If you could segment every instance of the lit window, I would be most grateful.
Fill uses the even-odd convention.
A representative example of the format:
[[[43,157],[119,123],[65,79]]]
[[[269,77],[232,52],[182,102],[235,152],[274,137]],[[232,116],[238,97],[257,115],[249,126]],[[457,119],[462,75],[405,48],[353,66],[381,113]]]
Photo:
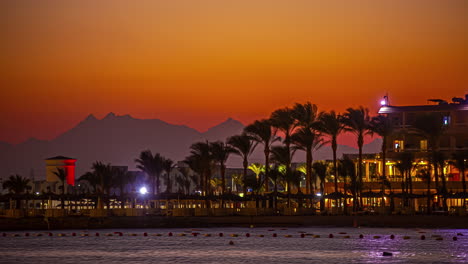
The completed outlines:
[[[443,116],[443,125],[448,126],[450,123],[450,116]]]
[[[404,141],[402,140],[395,140],[394,143],[394,148],[395,152],[399,152],[404,150]]]
[[[421,140],[420,143],[420,150],[423,151],[427,151],[428,147],[427,142],[427,140]]]

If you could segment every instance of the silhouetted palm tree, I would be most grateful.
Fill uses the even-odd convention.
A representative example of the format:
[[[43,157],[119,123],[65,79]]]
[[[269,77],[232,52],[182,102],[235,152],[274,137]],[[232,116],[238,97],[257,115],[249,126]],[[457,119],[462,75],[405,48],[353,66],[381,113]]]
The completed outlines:
[[[269,186],[268,187],[269,167],[269,160],[271,148],[272,143],[280,139],[276,135],[276,130],[272,126],[271,120],[264,120],[256,121],[250,125],[244,128],[244,132],[248,135],[255,141],[259,143],[263,144],[264,148],[265,166],[265,191],[268,192]]]
[[[206,142],[199,142],[192,144],[190,148],[191,150],[191,154],[187,159],[192,161],[189,165],[195,172],[197,169],[200,176],[200,185],[205,195],[209,195],[211,189],[210,186],[210,179],[211,181],[213,162],[214,162],[211,150],[210,144],[207,140]]]
[[[324,194],[324,187],[325,181],[327,174],[327,169],[328,167],[326,163],[322,162],[315,162],[312,166],[313,169],[316,175],[319,177],[320,181],[320,191],[321,195],[320,202],[320,210],[323,211],[324,211],[325,207],[325,202],[323,198]]]
[[[310,194],[314,192],[314,188],[315,182],[312,181],[312,173],[313,151],[319,149],[323,146],[324,142],[320,134],[310,128],[305,127],[301,127],[291,136],[291,140],[295,146],[293,150],[302,150],[306,152],[306,193]]]
[[[412,194],[412,186],[411,173],[414,168],[415,168],[414,161],[414,154],[410,152],[400,152],[397,158],[397,163],[395,167],[400,173],[402,177],[402,180],[401,185],[403,197],[405,197],[405,194]],[[402,203],[406,206],[408,206],[408,199],[404,198]]]
[[[291,186],[292,178],[296,176],[292,174],[294,173],[293,172],[290,167],[287,167],[286,164],[290,164],[295,151],[295,150],[289,151],[291,150],[288,150],[287,146],[274,146],[271,150],[271,159],[278,167],[283,179],[286,183],[286,190],[288,194],[288,208],[290,205],[290,200]],[[283,169],[281,169],[281,166],[283,166]],[[276,200],[275,203],[276,205]]]
[[[231,146],[220,141],[216,141],[216,142],[211,143],[211,150],[214,161],[219,164],[220,168],[221,179],[221,183],[222,195],[226,194],[225,193],[226,188],[225,175],[226,167],[225,163],[226,163],[230,155],[231,154],[236,152],[236,150],[232,147]]]
[[[344,113],[342,121],[345,126],[345,130],[351,132],[356,135],[357,139],[358,151],[358,178],[359,184],[362,184],[362,160],[363,162],[362,155],[362,150],[364,142],[364,135],[368,133],[369,126],[370,122],[369,111],[368,109],[361,106],[356,109],[352,108],[348,108],[346,112]],[[361,201],[360,202],[360,206],[362,206],[362,197],[360,197]]]
[[[189,168],[183,167],[182,168],[178,168],[179,175],[176,178],[177,183],[180,189],[181,187],[182,189],[184,194],[188,195],[190,192],[191,180],[189,174],[190,176],[190,173]]]
[[[158,153],[154,154],[149,150],[145,151],[141,152],[139,158],[134,161],[138,164],[137,168],[146,173],[150,179],[151,183],[151,194],[160,194],[160,177],[163,170],[163,162],[164,158]]]
[[[113,173],[112,168],[110,164],[104,164],[100,162],[97,161],[93,163],[92,167],[93,173],[97,176],[99,180],[98,191],[98,199],[102,202],[104,194],[106,194],[110,197],[110,190],[113,186],[114,182],[113,181]],[[108,210],[110,207],[110,201],[108,198],[106,201]],[[103,205],[98,202],[98,205],[99,209],[103,209]]]
[[[466,193],[467,191],[466,185],[465,172],[468,166],[468,160],[467,162],[468,156],[468,152],[466,151],[458,151],[452,154],[452,161],[449,163],[459,170],[459,174],[461,178],[462,183],[463,193]],[[463,199],[463,207],[466,208],[466,199]]]
[[[448,211],[447,198],[447,191],[446,180],[444,172],[444,168],[446,163],[446,157],[442,152],[438,151],[434,153],[435,162],[439,165],[438,166],[440,169],[440,177],[442,182],[442,186],[438,189],[438,193],[442,194],[442,203],[444,211]]]
[[[227,141],[230,146],[234,149],[234,154],[236,154],[240,156],[243,160],[243,179],[245,180],[247,175],[248,163],[248,159],[254,150],[258,143],[250,136],[246,134],[240,134],[242,135],[237,135],[230,137]],[[245,194],[247,190],[245,185],[244,187],[243,185],[243,193]]]
[[[164,158],[162,164],[163,169],[166,175],[166,193],[172,193],[172,187],[171,172],[176,166],[172,160],[168,158]]]
[[[345,157],[339,161],[338,167],[339,173],[343,179],[344,199],[344,214],[347,214],[347,188],[348,190],[347,181],[347,177],[350,177],[351,182],[356,180],[356,174],[355,165],[353,161],[347,157]],[[356,194],[356,190],[351,188],[352,192],[354,201],[357,199],[355,195]],[[352,203],[355,204],[355,202]]]
[[[440,113],[433,112],[431,113],[418,114],[415,119],[413,126],[410,131],[411,132],[421,136],[427,140],[428,146],[431,152],[431,157],[432,165],[434,170],[434,174],[435,182],[436,189],[439,189],[439,173],[438,175],[439,168],[436,156],[439,150],[440,140],[445,132],[447,127],[443,124],[443,115]]]
[[[57,168],[56,171],[53,171],[53,174],[57,176],[57,177],[60,181],[62,185],[61,188],[61,209],[64,209],[65,207],[64,201],[65,189],[65,183],[67,176],[66,171],[62,168]]]
[[[9,192],[17,195],[22,194],[29,189],[30,189],[29,182],[30,184],[30,180],[21,176],[17,174],[15,175],[11,175],[7,180],[3,182],[3,189],[8,189]],[[16,200],[16,209],[21,209],[21,199],[19,196]]]
[[[129,172],[125,169],[120,167],[113,167],[111,168],[113,176],[112,177],[113,185],[119,189],[120,203],[122,209],[125,208],[125,204],[126,200],[125,196],[126,192],[126,187],[132,180],[135,181],[136,176]]]
[[[270,119],[271,125],[277,129],[284,134],[284,138],[283,142],[289,151],[292,149],[290,148],[291,142],[291,136],[294,132],[297,125],[296,121],[294,118],[293,110],[288,107],[284,108],[278,109],[271,113]],[[285,164],[285,166],[290,167],[291,164]]]
[[[381,159],[382,157],[382,174],[381,178],[382,186],[382,193],[385,193],[385,184],[383,184],[387,181],[386,172],[386,163],[387,143],[388,137],[395,131],[388,117],[383,115],[379,115],[372,118],[370,124],[369,131],[370,129],[371,134],[376,134],[382,137],[382,144],[381,148],[382,154]]]
[[[301,128],[292,136],[292,140],[295,145],[306,152],[306,193],[310,194],[312,190],[312,173],[313,153],[315,142],[319,142],[320,135],[317,132],[317,126],[318,122],[317,118],[319,114],[318,109],[316,105],[308,102],[304,104],[296,103],[293,109],[292,113],[297,125]],[[318,149],[322,145],[321,143],[316,145]]]
[[[334,112],[336,111],[330,111],[329,113],[325,112],[320,114],[319,119],[320,121],[318,125],[318,130],[330,138],[331,146],[333,154],[333,172],[334,176],[335,192],[338,192],[338,181],[337,154],[337,138],[344,130],[344,125],[342,121],[342,117]]]

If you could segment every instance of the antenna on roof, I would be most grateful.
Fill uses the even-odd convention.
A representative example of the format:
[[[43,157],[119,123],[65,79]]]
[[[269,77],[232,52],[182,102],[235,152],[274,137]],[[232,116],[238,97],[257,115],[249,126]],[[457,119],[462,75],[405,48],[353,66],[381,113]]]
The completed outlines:
[[[428,101],[438,103],[438,105],[444,105],[448,104],[447,101],[440,99],[428,99]]]

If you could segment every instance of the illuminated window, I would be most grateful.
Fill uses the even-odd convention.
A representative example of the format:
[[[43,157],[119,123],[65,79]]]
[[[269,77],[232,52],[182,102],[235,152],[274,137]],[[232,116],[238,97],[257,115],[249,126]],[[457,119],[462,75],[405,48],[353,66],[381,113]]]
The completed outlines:
[[[395,152],[399,152],[404,150],[404,141],[402,140],[395,140],[394,143],[394,148]]]
[[[427,142],[427,140],[421,140],[420,143],[420,150],[423,151],[427,151],[428,147]]]
[[[450,125],[450,116],[443,116],[443,125],[447,126]]]

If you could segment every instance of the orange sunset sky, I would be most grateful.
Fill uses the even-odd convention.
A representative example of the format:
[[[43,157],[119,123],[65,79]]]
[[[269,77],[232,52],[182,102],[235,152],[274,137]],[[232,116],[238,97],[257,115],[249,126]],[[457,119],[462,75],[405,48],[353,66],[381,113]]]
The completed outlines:
[[[256,119],[267,117],[272,110],[299,102],[310,101],[317,104],[320,110],[344,111],[347,107],[366,106],[375,114],[381,97],[388,92],[392,105],[426,104],[428,98],[450,99],[468,93],[468,1],[401,0],[323,1],[304,0],[274,1],[169,0],[165,1],[98,1],[2,0],[0,6],[0,141],[19,143],[30,137],[50,139],[71,128],[91,113],[100,118],[109,112],[131,115],[138,118],[157,118],[174,124],[184,124],[202,131],[231,117],[246,124]]]

